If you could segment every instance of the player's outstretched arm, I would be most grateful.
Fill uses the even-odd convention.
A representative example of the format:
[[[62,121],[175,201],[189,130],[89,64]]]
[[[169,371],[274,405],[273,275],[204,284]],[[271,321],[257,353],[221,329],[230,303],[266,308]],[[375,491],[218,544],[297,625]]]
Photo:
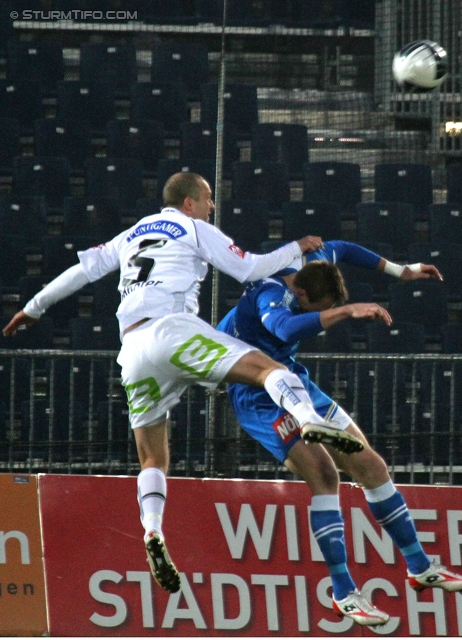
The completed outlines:
[[[22,310],[17,313],[3,329],[2,332],[4,336],[15,336],[18,330],[21,326],[29,326],[35,323],[38,319],[29,316],[25,314],[26,313]]]
[[[320,321],[324,329],[326,329],[341,321],[349,318],[377,320],[384,322],[389,327],[392,323],[392,318],[386,309],[375,303],[352,303],[320,312]]]
[[[380,261],[377,268],[382,271],[390,275],[392,275],[404,281],[411,281],[421,279],[435,279],[441,281],[444,279],[438,269],[433,265],[429,265],[422,263],[416,263],[408,265],[402,265],[396,264],[381,257]]]
[[[420,265],[420,270],[416,271],[412,269],[413,265],[406,265],[401,276],[401,280],[408,281],[420,279],[434,279],[442,281],[443,279],[442,275],[434,265],[428,265],[421,263],[417,263],[417,265]]]
[[[80,264],[77,264],[62,273],[49,283],[39,292],[25,305],[24,309],[17,313],[7,325],[3,329],[3,336],[14,336],[20,326],[29,326],[38,320],[43,313],[53,304],[75,292],[90,282],[88,277]]]

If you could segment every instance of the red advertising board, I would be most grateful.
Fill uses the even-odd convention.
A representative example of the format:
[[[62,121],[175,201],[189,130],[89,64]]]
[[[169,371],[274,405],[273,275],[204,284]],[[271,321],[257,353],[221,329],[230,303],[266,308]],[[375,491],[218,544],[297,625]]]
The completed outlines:
[[[373,602],[392,616],[387,625],[374,631],[336,617],[331,607],[330,580],[317,545],[310,534],[308,515],[309,493],[302,482],[229,480],[169,479],[164,531],[171,554],[182,575],[182,591],[171,596],[160,589],[151,578],[145,557],[136,494],[136,478],[129,477],[44,476],[40,476],[40,495],[51,636],[309,636],[457,636],[462,634],[462,594],[449,594],[437,589],[416,593],[407,587],[405,563],[387,535],[377,526],[368,509],[361,490],[347,484],[341,486],[341,503],[345,520],[350,569],[359,588],[372,597]],[[413,514],[420,539],[429,555],[438,556],[447,566],[459,572],[462,564],[462,488],[452,487],[401,486],[402,491]]]

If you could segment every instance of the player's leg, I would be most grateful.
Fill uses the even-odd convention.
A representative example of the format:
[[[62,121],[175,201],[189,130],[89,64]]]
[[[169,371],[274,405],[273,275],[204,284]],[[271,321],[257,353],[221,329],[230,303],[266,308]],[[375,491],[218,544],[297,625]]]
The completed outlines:
[[[451,572],[441,565],[435,562],[431,562],[418,539],[415,526],[403,496],[394,484],[389,475],[386,463],[378,453],[374,451],[357,425],[352,422],[346,429],[353,435],[364,442],[364,450],[353,457],[346,456],[330,447],[330,452],[338,467],[344,471],[362,486],[364,494],[370,510],[378,523],[385,529],[401,552],[406,562],[408,570],[408,580],[411,587],[418,590],[430,587],[439,587],[449,591],[462,591],[462,576]]]
[[[344,530],[344,523],[340,510],[338,473],[331,458],[323,446],[306,447],[300,439],[290,450],[285,464],[288,468],[302,477],[311,489],[312,495],[310,514],[310,523],[313,534],[318,544],[329,571],[333,588],[333,607],[337,615],[349,617],[360,625],[377,626],[385,624],[389,619],[389,615],[373,606],[358,590],[348,569]]]
[[[307,442],[328,444],[347,454],[354,453],[362,449],[362,443],[345,431],[339,430],[322,419],[315,410],[311,399],[302,382],[298,376],[260,351],[253,350],[246,353],[231,367],[224,378],[225,382],[235,382],[245,384],[263,386],[274,402],[295,417],[300,426],[303,437]]]
[[[294,447],[288,453],[288,462],[293,464],[301,475],[312,487],[313,496],[310,513],[311,527],[330,572],[333,586],[333,609],[340,616],[350,617],[361,625],[373,626],[385,624],[389,619],[389,615],[373,606],[358,590],[348,570],[344,533],[344,523],[340,509],[338,486],[339,482],[338,473],[332,459],[327,450],[333,451],[332,447]],[[300,375],[313,401],[316,411],[340,430],[347,431],[351,419],[334,401],[310,380],[308,372]],[[342,453],[342,458],[356,458]]]
[[[139,329],[134,330],[124,336],[122,348],[117,361],[122,365],[121,378],[127,394],[130,424],[133,430],[141,469],[137,479],[138,497],[141,521],[145,531],[144,540],[148,560],[153,577],[161,587],[170,592],[179,591],[181,584],[178,572],[167,551],[162,528],[163,513],[167,497],[167,484],[166,477],[169,465],[169,451],[167,431],[168,410],[177,403],[185,386],[177,383],[170,371],[170,379],[161,377],[161,371],[165,355],[160,349],[158,366],[154,363],[150,351],[157,339],[155,327],[142,325]]]
[[[167,551],[162,530],[162,522],[164,509],[167,496],[167,483],[166,479],[169,463],[169,451],[167,429],[167,419],[165,418],[158,423],[133,429],[141,468],[137,481],[141,521],[145,531],[144,539],[148,560],[153,576],[161,587],[170,592],[175,592],[179,590],[181,585],[179,574]]]

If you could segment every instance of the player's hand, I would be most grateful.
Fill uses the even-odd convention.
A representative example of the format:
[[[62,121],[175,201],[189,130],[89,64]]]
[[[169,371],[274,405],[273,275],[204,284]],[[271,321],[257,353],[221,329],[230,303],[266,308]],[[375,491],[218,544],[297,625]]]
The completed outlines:
[[[27,315],[22,310],[15,314],[15,315],[8,324],[4,327],[2,331],[4,336],[15,336],[18,330],[21,326],[29,326],[37,322],[37,320]]]
[[[317,236],[306,236],[298,241],[298,245],[299,244],[303,253],[316,251],[318,249],[324,246],[323,243],[322,238]]]
[[[420,263],[421,271],[414,271],[406,267],[401,275],[401,279],[407,281],[422,279],[428,279],[430,278],[442,281],[443,277],[438,270],[434,265],[428,265]]]
[[[383,322],[389,327],[392,323],[392,318],[386,309],[375,303],[354,303],[349,305],[350,317],[358,319],[365,319],[378,320]]]

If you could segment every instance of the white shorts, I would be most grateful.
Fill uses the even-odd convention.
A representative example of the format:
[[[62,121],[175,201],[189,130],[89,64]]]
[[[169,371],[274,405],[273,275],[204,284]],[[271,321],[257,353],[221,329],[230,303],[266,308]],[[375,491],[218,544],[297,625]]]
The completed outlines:
[[[254,348],[224,333],[217,331],[193,314],[188,313],[170,314],[162,319],[148,321],[125,335],[117,361],[122,367],[122,381],[127,394],[131,427],[135,428],[160,422],[167,411],[178,403],[182,394],[188,386],[195,383],[214,388],[219,384],[237,361]]]

